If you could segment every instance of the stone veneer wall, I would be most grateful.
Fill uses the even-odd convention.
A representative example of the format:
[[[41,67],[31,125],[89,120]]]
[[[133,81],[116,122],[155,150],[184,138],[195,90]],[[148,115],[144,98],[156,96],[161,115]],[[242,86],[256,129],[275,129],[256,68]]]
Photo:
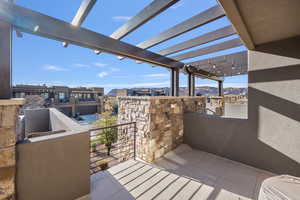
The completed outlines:
[[[15,199],[15,185],[16,163],[16,153],[15,149],[16,141],[16,123],[20,105],[24,103],[24,99],[13,99],[9,100],[0,100],[0,200],[8,200]]]
[[[151,162],[173,149],[183,142],[183,114],[187,112],[196,112],[205,113],[206,103],[206,97],[118,97],[119,104],[118,123],[136,122],[137,130],[137,156],[142,159],[148,162]]]
[[[113,112],[115,106],[118,104],[117,97],[103,96],[103,112]]]

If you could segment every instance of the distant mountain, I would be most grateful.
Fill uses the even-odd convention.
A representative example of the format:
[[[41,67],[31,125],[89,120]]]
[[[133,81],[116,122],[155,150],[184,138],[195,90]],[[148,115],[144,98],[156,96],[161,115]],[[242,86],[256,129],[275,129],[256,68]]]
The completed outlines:
[[[195,93],[198,95],[218,95],[218,88],[216,87],[204,86],[200,86],[202,87],[196,87],[195,89]],[[247,95],[248,93],[248,88],[233,88],[229,87],[231,88],[224,88],[224,94],[227,95]],[[135,88],[131,89],[127,89],[128,91],[128,94],[130,94],[130,91],[135,90],[147,90],[151,91],[160,90],[168,91],[168,88]],[[188,94],[188,88],[186,87],[180,87],[180,91],[179,92],[180,96],[187,96]],[[113,89],[106,95],[111,96],[116,96],[117,94],[118,89]],[[122,90],[126,90],[126,89],[122,89]]]
[[[248,95],[248,88],[225,88],[224,90],[224,94],[228,94],[241,95]]]
[[[216,87],[204,86],[200,86],[202,87],[195,87],[195,93],[198,95],[218,95],[218,88]],[[227,95],[247,95],[248,93],[248,88],[224,88],[224,94]],[[188,88],[184,87],[181,87],[180,90],[180,95],[182,95],[183,96],[188,94]]]
[[[117,90],[119,89],[113,89],[111,90],[105,95],[110,96],[117,96]]]

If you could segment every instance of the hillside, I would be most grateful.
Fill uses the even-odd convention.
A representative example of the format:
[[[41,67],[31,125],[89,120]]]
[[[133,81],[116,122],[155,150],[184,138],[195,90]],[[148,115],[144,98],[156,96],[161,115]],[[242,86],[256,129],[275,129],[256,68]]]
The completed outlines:
[[[203,95],[218,95],[218,88],[216,87],[204,86],[200,86],[202,87],[197,87],[195,88],[195,92],[198,96],[200,94]],[[224,94],[227,95],[231,95],[229,94],[236,95],[247,95],[248,93],[248,88],[224,88]],[[168,91],[168,88],[134,88],[130,89],[127,89],[129,91],[132,90],[155,90],[160,90],[164,89],[164,90]],[[188,95],[188,88],[186,87],[180,87],[180,96],[184,96]],[[111,96],[116,96],[118,89],[113,89],[106,95]],[[126,90],[126,89],[122,89],[122,90]],[[129,92],[128,93],[129,95]]]

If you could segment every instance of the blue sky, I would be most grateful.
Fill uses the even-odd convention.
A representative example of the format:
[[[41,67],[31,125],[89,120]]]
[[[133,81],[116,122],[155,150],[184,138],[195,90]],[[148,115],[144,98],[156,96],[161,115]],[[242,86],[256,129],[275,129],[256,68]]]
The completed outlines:
[[[14,33],[13,46],[13,84],[39,84],[76,86],[99,87],[105,87],[106,92],[113,88],[150,87],[169,87],[169,71],[162,67],[152,67],[148,64],[136,64],[134,60],[126,59],[119,61],[115,55],[104,53],[96,55],[92,50],[72,45],[67,48],[63,48],[61,42],[51,40],[28,34],[24,34],[23,38],[17,38]],[[98,0],[94,7],[83,24],[82,27],[107,35],[109,35],[152,1],[153,0]],[[137,44],[217,4],[215,0],[181,0],[173,6],[121,40],[133,44]],[[33,0],[16,0],[17,4],[46,14],[50,16],[58,18],[65,21],[71,22],[73,17],[80,5],[81,0],[53,0],[49,1]],[[222,18],[156,46],[149,50],[156,51],[208,32],[212,31],[230,24],[227,18]],[[247,75],[229,77],[225,78],[224,87],[247,87]],[[187,60],[185,62],[194,61],[245,50],[245,47],[239,47]],[[197,78],[196,85],[200,86],[204,85],[217,86],[217,82],[204,79]],[[185,75],[180,74],[180,86],[186,86],[187,79]],[[237,37],[236,35],[200,46],[202,47]],[[189,51],[201,47],[196,47],[185,51]]]

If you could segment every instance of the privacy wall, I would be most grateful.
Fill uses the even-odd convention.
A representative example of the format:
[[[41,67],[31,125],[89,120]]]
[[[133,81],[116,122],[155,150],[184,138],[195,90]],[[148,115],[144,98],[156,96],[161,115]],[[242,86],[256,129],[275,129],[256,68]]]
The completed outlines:
[[[193,147],[216,154],[260,168],[281,174],[288,174],[300,176],[300,37],[270,43],[259,46],[255,51],[248,51],[249,61],[249,92],[248,119],[233,119],[203,116],[195,113],[185,114],[184,119],[184,140]]]

